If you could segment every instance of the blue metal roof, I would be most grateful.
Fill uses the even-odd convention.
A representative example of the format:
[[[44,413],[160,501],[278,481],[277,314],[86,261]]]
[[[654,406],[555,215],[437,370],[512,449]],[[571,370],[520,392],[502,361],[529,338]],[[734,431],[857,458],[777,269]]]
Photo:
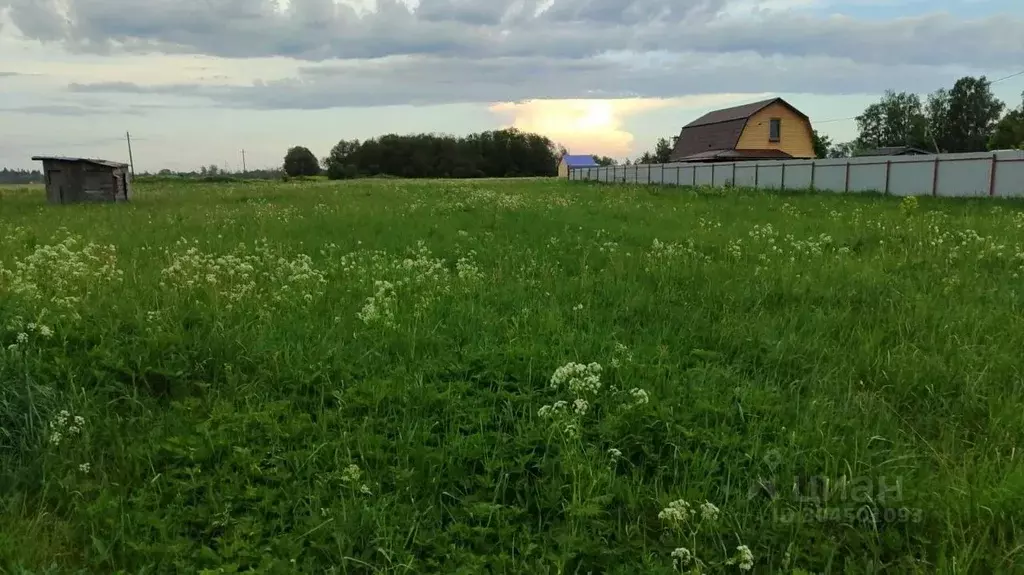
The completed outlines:
[[[597,167],[598,165],[590,155],[564,155],[563,159],[569,167]]]

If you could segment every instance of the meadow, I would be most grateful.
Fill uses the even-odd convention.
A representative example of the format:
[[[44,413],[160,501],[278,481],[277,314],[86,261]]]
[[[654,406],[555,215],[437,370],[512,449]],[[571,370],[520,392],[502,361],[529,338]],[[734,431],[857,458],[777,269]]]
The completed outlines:
[[[1020,203],[602,185],[538,180],[177,183],[138,181],[131,205],[48,206],[39,189],[0,188],[0,573],[742,573],[1007,573],[1024,571],[1024,464],[1015,451],[1024,435],[1024,282],[1024,207]]]

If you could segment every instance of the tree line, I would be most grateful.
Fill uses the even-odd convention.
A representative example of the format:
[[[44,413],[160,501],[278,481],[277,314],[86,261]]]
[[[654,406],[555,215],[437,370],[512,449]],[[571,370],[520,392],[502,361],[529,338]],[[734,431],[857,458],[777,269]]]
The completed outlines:
[[[6,184],[11,185],[39,183],[43,182],[43,176],[40,170],[27,170],[2,168],[0,171],[0,184]]]
[[[340,140],[326,157],[318,161],[314,153],[306,147],[298,146],[289,149],[284,160],[284,172],[290,176],[311,176],[323,173],[330,179],[344,179],[361,177],[390,176],[408,178],[466,178],[552,176],[556,175],[559,156],[566,151],[544,136],[512,129],[503,129],[472,134],[462,137],[434,134],[397,135],[391,134],[365,140]]]
[[[1024,92],[1014,106],[1009,106],[995,96],[991,89],[991,82],[985,77],[968,77],[957,80],[951,88],[937,90],[923,99],[915,93],[889,91],[855,118],[858,130],[857,138],[847,142],[834,142],[826,135],[813,131],[815,153],[818,158],[841,158],[854,156],[869,150],[886,147],[909,146],[937,153],[980,152],[1005,149],[1024,149]],[[667,163],[672,146],[668,138],[660,138],[653,151],[645,152],[635,163]]]

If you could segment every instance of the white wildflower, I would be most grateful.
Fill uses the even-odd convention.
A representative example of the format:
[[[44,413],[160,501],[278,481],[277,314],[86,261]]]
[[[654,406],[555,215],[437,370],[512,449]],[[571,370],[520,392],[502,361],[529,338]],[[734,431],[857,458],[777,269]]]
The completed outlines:
[[[681,547],[676,549],[670,554],[674,561],[680,567],[686,567],[692,562],[693,558],[692,553],[687,548]]]
[[[555,389],[565,384],[573,393],[580,394],[586,392],[597,393],[601,386],[600,375],[602,368],[598,363],[591,363],[587,365],[572,362],[557,368],[551,379],[551,386]]]
[[[74,424],[79,427],[84,427],[84,425],[85,421],[83,417],[79,416],[75,416],[73,420],[74,420]]]
[[[692,514],[692,510],[690,504],[684,500],[677,500],[670,503],[668,507],[664,508],[658,515],[659,519],[671,523],[682,523],[688,520]]]
[[[716,521],[721,511],[715,505],[711,503],[706,501],[705,503],[701,504],[700,509],[701,515],[704,520],[712,521]]]
[[[608,454],[614,459],[620,458],[622,456],[622,452],[619,449],[615,448],[611,448],[608,450]]]
[[[360,493],[361,493],[368,496],[373,494],[372,493],[372,492],[366,484],[362,484],[360,488]]]
[[[16,340],[18,344],[22,344],[27,343],[28,339],[28,334],[24,332],[20,332],[16,337]]]
[[[582,416],[586,414],[589,408],[589,404],[586,400],[582,399],[576,399],[574,402],[574,409],[576,413]]]
[[[357,464],[351,464],[344,469],[342,475],[342,480],[349,483],[355,483],[360,479],[361,475],[361,470]]]
[[[633,388],[630,393],[634,400],[634,405],[643,405],[649,403],[649,397],[648,393],[644,390],[640,388]]]
[[[51,337],[54,334],[51,328],[45,325],[39,325],[39,333],[42,337],[47,338]]]
[[[87,462],[80,465],[79,466],[80,471],[84,473],[88,473],[90,471],[91,467],[90,463]]]
[[[62,439],[63,435],[58,431],[54,431],[50,437],[50,441],[54,446],[59,445]]]
[[[753,569],[754,557],[749,548],[745,545],[741,545],[736,548],[736,554],[725,563],[730,565],[737,564],[740,570],[747,571]]]

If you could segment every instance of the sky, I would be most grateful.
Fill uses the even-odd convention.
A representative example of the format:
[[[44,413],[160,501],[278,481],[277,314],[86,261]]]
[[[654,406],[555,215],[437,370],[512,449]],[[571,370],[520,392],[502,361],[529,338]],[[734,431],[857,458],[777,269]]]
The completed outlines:
[[[37,168],[30,156],[42,154],[129,160],[125,136],[130,131],[136,171],[187,170],[212,163],[229,170],[251,168],[279,166],[288,147],[302,144],[322,158],[341,139],[364,139],[388,133],[440,132],[459,135],[511,126],[544,134],[574,152],[634,158],[707,111],[780,95],[809,116],[816,129],[841,142],[857,136],[852,118],[889,89],[927,94],[965,75],[984,75],[993,81],[1024,70],[1024,3],[1020,0],[0,0],[0,167]],[[1021,105],[1023,74],[994,84],[993,91],[1011,106]]]

